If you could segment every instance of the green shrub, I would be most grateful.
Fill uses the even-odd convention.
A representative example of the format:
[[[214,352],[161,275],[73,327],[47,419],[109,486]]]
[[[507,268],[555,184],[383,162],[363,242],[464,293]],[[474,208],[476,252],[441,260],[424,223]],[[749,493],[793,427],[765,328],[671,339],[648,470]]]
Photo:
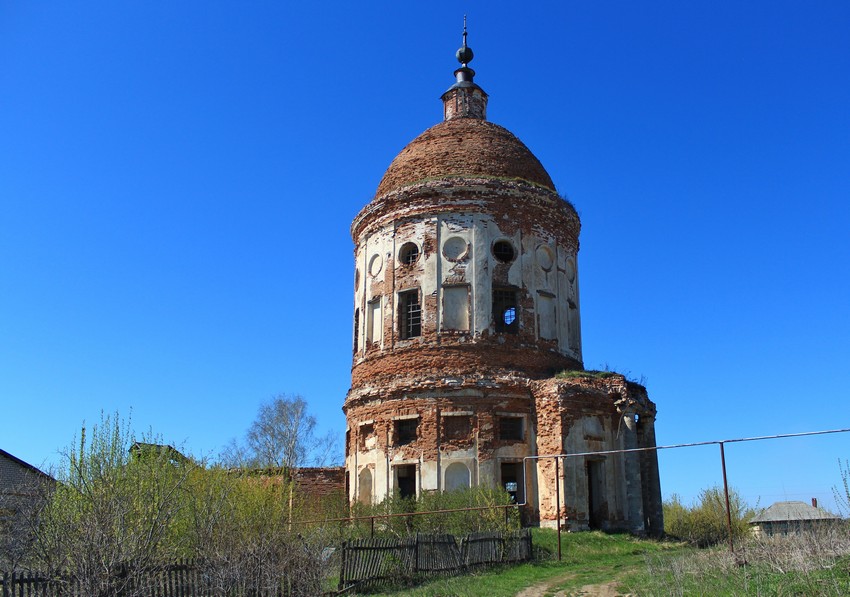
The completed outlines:
[[[375,519],[375,533],[404,536],[416,533],[446,533],[459,536],[474,532],[506,529],[506,509],[499,507],[511,504],[509,495],[499,488],[480,486],[472,488],[444,492],[430,491],[423,492],[417,499],[403,498],[392,496],[373,506],[354,504],[351,509],[351,517],[391,516]],[[353,522],[346,534],[351,537],[371,534],[371,520]],[[508,508],[507,519],[508,528],[515,529],[520,527],[519,511],[514,508]],[[473,507],[489,508],[484,510],[445,512],[404,516],[398,515],[447,510],[457,510]]]
[[[678,495],[674,494],[663,504],[665,533],[672,537],[683,540],[700,547],[714,545],[728,540],[728,530],[725,497],[722,488],[712,487],[701,491],[695,503],[690,506],[684,505]],[[730,490],[730,507],[733,541],[746,537],[749,533],[749,521],[755,513],[735,490]]]

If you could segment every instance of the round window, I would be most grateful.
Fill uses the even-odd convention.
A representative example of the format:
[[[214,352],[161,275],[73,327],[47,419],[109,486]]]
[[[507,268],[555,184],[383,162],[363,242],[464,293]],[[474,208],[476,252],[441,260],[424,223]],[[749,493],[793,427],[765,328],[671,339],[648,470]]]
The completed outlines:
[[[414,242],[408,242],[403,244],[399,252],[399,262],[403,265],[412,265],[418,259],[419,253],[419,248]]]
[[[515,251],[513,246],[509,241],[501,240],[493,244],[493,256],[499,261],[503,263],[510,263],[515,257]]]

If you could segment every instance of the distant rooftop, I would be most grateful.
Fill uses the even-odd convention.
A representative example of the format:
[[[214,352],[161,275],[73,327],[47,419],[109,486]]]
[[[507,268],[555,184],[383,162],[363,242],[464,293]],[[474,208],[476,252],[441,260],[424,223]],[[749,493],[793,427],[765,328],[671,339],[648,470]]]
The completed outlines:
[[[816,507],[801,501],[784,501],[775,503],[753,518],[749,524],[756,524],[772,522],[782,522],[808,520],[837,520],[841,518],[820,507]]]

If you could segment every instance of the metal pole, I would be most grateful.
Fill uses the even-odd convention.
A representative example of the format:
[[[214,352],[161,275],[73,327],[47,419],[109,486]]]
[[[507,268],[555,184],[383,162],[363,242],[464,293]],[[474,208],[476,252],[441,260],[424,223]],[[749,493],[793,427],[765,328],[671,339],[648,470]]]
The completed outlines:
[[[730,552],[734,554],[734,548],[732,532],[732,527],[730,503],[729,492],[727,478],[724,446],[724,442],[719,442],[720,449],[721,461],[724,487],[726,512],[728,539]]]
[[[557,548],[557,555],[558,561],[561,561],[561,528],[560,505],[560,486],[559,463],[560,457],[555,457],[555,467],[556,477],[555,481],[556,487],[556,518],[558,543]]]

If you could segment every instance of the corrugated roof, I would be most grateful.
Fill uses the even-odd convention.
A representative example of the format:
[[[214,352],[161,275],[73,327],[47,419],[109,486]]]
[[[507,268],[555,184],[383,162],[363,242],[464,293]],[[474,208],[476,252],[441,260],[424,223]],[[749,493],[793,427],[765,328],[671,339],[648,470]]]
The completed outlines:
[[[749,524],[756,524],[770,522],[780,522],[810,520],[837,520],[839,517],[822,508],[813,506],[801,501],[786,501],[775,503],[753,518]]]

